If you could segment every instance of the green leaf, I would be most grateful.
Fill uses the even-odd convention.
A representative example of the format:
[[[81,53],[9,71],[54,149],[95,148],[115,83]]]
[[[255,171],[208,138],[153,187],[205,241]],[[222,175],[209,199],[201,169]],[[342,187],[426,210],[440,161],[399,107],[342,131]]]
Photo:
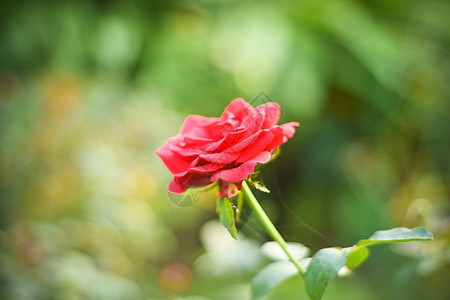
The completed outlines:
[[[221,224],[228,229],[232,237],[232,238],[237,239],[236,232],[234,213],[231,202],[228,198],[218,198],[217,206],[217,210]]]
[[[433,238],[432,234],[425,229],[421,227],[410,229],[401,227],[388,230],[380,231],[375,232],[369,239],[361,240],[355,246],[366,246],[385,243],[404,242],[413,241],[430,240]]]
[[[380,231],[375,232],[369,239],[361,240],[353,247],[343,249],[335,248],[328,248],[322,249],[316,253],[309,263],[305,276],[305,282],[306,290],[311,299],[316,300],[320,300],[329,281],[335,278],[341,268],[345,265],[351,269],[355,268],[361,264],[368,257],[369,253],[367,246],[386,243],[432,240],[432,233],[430,233],[422,227],[411,229],[401,227],[388,230]]]
[[[369,250],[364,246],[356,246],[349,251],[346,264],[348,268],[353,269],[354,269],[360,265],[360,264],[366,260],[369,255]]]
[[[277,261],[279,262],[272,263],[268,265],[259,272],[252,280],[251,285],[252,293],[254,298],[258,298],[264,295],[268,292],[273,288],[285,280],[289,278],[298,274],[298,270],[292,262],[288,261]]]
[[[369,249],[366,247],[378,244],[390,243],[403,242],[414,241],[431,240],[433,235],[423,228],[419,227],[419,228],[410,229],[402,227],[399,228],[394,228],[389,230],[379,231],[375,232],[369,239],[360,240],[349,252],[347,261],[346,265],[351,269],[358,267],[361,263],[365,261],[369,254]]]
[[[341,268],[345,265],[347,258],[347,251],[334,248],[324,248],[317,252],[310,261],[305,274],[305,286],[308,294],[312,300],[320,300],[329,282],[334,278],[335,278]]]

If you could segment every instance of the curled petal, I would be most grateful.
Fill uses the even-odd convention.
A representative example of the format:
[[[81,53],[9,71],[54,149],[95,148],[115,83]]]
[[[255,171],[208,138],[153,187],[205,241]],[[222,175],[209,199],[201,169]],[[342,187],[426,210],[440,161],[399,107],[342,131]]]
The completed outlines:
[[[220,120],[219,118],[210,118],[202,116],[196,115],[189,115],[185,120],[180,130],[180,135],[191,136],[202,138],[210,138],[210,132],[214,127]]]
[[[192,160],[191,158],[182,156],[175,152],[170,149],[171,143],[177,139],[175,138],[170,138],[167,142],[156,150],[155,154],[159,156],[168,169],[174,174],[182,172],[190,168],[191,166]]]
[[[278,126],[274,126],[271,130],[273,134],[274,138],[271,143],[267,146],[266,150],[270,151],[275,149],[288,141],[288,138],[290,138],[294,135],[295,131],[295,127],[300,126],[300,124],[296,122],[292,122]]]
[[[288,122],[290,123],[283,124],[278,127],[281,127],[283,130],[283,135],[287,137],[288,138],[292,138],[295,133],[295,127],[299,127],[301,125],[297,122]]]

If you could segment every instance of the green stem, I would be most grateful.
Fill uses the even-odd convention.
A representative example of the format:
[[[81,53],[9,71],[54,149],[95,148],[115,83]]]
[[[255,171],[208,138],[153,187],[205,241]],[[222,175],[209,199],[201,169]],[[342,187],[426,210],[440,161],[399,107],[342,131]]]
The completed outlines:
[[[305,272],[299,263],[294,257],[289,250],[285,241],[281,235],[277,230],[253,194],[246,181],[242,182],[243,191],[250,206],[269,234],[273,239],[273,240],[277,242],[293,264],[295,265],[302,277],[305,273]]]

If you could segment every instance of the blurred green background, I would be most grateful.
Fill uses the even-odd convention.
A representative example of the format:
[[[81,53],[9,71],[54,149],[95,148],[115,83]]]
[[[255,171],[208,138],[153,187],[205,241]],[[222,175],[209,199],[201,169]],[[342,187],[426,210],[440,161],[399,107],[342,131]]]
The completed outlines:
[[[177,198],[167,195],[167,184],[172,176],[152,152],[177,132],[184,118],[191,113],[217,117],[231,100],[240,96],[257,106],[268,99],[258,96],[262,92],[282,106],[281,122],[298,121],[302,124],[275,162],[264,167],[261,175],[271,194],[256,194],[286,239],[306,244],[314,252],[323,247],[348,246],[378,230],[398,226],[424,226],[435,235],[435,241],[398,247],[381,246],[373,248],[370,259],[352,276],[333,281],[323,299],[448,299],[449,291],[450,100],[450,6],[448,1],[430,0],[221,1],[205,0],[177,1],[2,1],[0,7],[0,299],[250,299],[249,279],[269,261],[258,248],[269,239],[246,207],[237,243],[216,223],[214,192],[193,195],[194,205],[176,205]],[[266,299],[306,299],[300,280],[293,278],[275,289]]]

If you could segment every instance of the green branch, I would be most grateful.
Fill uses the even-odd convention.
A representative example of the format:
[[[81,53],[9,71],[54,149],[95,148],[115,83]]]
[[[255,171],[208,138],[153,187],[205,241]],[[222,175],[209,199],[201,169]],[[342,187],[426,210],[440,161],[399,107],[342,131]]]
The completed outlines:
[[[281,235],[275,227],[259,203],[253,194],[246,181],[242,181],[242,190],[250,206],[269,234],[273,239],[275,241],[279,244],[283,251],[285,252],[289,259],[295,266],[298,270],[300,275],[304,276],[305,272],[299,263],[291,253],[288,248],[287,244]]]

